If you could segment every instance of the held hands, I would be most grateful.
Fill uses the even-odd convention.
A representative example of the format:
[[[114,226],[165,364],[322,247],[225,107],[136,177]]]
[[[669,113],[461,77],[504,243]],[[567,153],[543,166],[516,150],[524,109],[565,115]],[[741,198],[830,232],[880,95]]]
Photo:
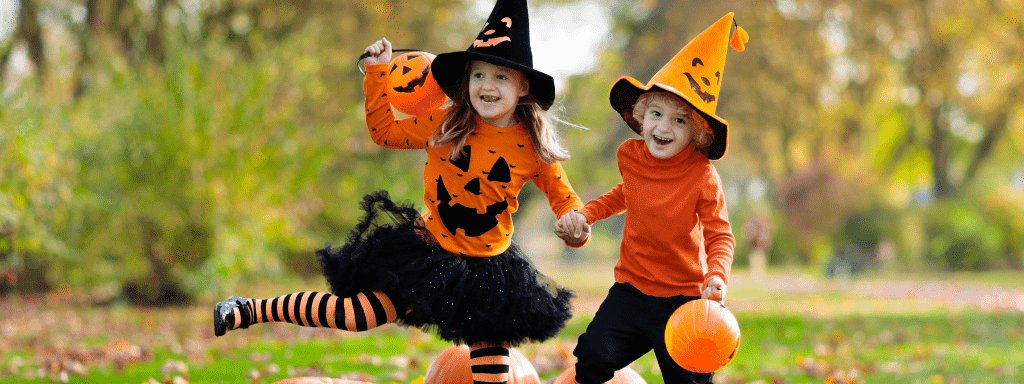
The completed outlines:
[[[564,215],[555,222],[555,231],[557,235],[569,244],[579,244],[590,238],[591,227],[588,223],[586,216],[577,211],[572,211]]]
[[[369,46],[363,51],[370,54],[370,57],[365,59],[365,64],[369,65],[372,64],[385,64],[389,63],[392,55],[392,45],[386,38],[382,38]]]
[[[708,281],[707,285],[702,294],[702,298],[714,301],[723,302],[726,294],[727,288],[721,277],[715,276]]]

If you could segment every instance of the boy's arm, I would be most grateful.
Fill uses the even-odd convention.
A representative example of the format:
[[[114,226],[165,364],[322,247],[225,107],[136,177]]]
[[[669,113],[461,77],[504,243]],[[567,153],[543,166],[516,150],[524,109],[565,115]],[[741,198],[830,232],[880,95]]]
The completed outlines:
[[[599,197],[592,200],[588,201],[580,211],[587,219],[587,224],[592,224],[597,221],[602,220],[616,214],[620,214],[626,210],[625,199],[622,190],[622,183],[620,182],[608,192]]]
[[[728,218],[725,199],[721,185],[721,181],[716,171],[710,167],[707,177],[707,181],[701,189],[697,207],[699,218],[703,227],[704,243],[706,249],[708,270],[703,286],[706,287],[711,279],[718,276],[726,286],[729,282],[731,266],[733,260],[735,241]]]
[[[395,116],[385,92],[386,82],[386,71],[388,64],[368,64],[366,68],[366,74],[364,78],[364,86],[366,117],[366,122],[372,140],[378,145],[390,148],[407,149],[419,149],[426,148],[429,144],[429,138],[440,125],[445,116],[445,110],[436,110],[427,115],[396,120]]]

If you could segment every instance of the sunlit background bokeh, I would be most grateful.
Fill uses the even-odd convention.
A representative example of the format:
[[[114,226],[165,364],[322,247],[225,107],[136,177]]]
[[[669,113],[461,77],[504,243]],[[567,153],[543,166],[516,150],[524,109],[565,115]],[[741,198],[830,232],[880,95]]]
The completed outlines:
[[[417,48],[439,53],[466,49],[494,4],[490,1],[19,0],[0,0],[0,295],[6,300],[58,293],[79,303],[206,306],[235,291],[273,281],[283,286],[319,284],[314,248],[342,241],[359,217],[358,202],[364,194],[382,189],[422,207],[421,151],[386,150],[373,144],[365,131],[361,76],[355,60],[372,41],[385,36],[398,48]],[[530,25],[535,67],[557,78],[556,116],[586,129],[563,125],[558,129],[572,158],[563,164],[575,189],[585,201],[606,192],[620,180],[614,153],[620,142],[634,136],[607,103],[611,83],[624,74],[646,81],[691,38],[729,11],[750,35],[745,52],[728,51],[717,114],[730,122],[728,153],[714,164],[723,180],[736,241],[734,308],[755,313],[772,312],[759,291],[855,293],[858,297],[832,307],[813,300],[786,302],[780,310],[817,316],[867,310],[924,312],[945,306],[1024,313],[1024,130],[1024,9],[1019,1],[811,0],[738,1],[648,0],[530,0]],[[591,243],[580,250],[566,248],[553,233],[554,218],[541,193],[528,185],[523,191],[515,236],[542,269],[580,291],[606,289],[618,251],[621,215],[596,225]],[[977,280],[981,284],[940,289],[927,285]],[[572,274],[584,265],[595,275]]]

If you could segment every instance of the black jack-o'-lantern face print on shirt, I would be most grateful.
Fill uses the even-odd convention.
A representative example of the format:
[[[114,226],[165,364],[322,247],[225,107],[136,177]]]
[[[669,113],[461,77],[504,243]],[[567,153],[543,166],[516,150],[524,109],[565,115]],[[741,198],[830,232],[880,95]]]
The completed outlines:
[[[702,100],[707,103],[711,103],[715,101],[716,95],[710,93],[710,88],[706,92],[702,87],[711,87],[712,83],[708,76],[699,72],[706,71],[703,61],[699,57],[695,57],[691,62],[692,69],[689,71],[684,73],[688,80],[691,87]],[[720,84],[721,76],[721,72],[715,72],[713,76],[716,85]],[[700,77],[700,81],[696,80],[691,72],[695,73]]]
[[[511,41],[508,31],[512,28],[512,21],[510,17],[505,17],[500,20],[502,22],[491,29],[487,28],[491,25],[489,23],[485,24],[483,33],[486,38],[478,39],[473,42],[473,46],[478,48],[483,47],[490,47],[505,42]],[[503,31],[504,33],[499,33],[499,31]]]
[[[463,150],[464,154],[454,161],[448,161],[449,165],[458,169],[455,180],[450,180],[446,183],[443,176],[437,176],[437,210],[439,218],[450,233],[457,234],[457,229],[463,229],[465,236],[473,237],[480,236],[495,228],[498,224],[498,216],[509,208],[507,198],[480,207],[484,212],[480,214],[478,207],[468,206],[457,202],[453,203],[455,198],[464,193],[478,196],[482,196],[481,183],[509,183],[511,179],[510,167],[504,157],[498,156],[496,160],[490,161],[483,156],[474,157],[471,146],[464,146]]]

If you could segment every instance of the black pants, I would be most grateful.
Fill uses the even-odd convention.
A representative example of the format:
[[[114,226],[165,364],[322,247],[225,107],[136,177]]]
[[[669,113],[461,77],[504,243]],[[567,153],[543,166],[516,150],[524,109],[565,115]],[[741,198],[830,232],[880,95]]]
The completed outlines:
[[[615,371],[625,367],[653,349],[665,383],[712,383],[713,373],[701,374],[688,371],[677,365],[668,354],[664,340],[665,328],[671,314],[684,303],[699,298],[698,296],[676,296],[664,298],[646,295],[628,283],[614,283],[587,329],[579,338],[579,342],[573,353],[577,357],[576,370],[576,382],[583,384],[594,384],[603,383],[612,379]]]

